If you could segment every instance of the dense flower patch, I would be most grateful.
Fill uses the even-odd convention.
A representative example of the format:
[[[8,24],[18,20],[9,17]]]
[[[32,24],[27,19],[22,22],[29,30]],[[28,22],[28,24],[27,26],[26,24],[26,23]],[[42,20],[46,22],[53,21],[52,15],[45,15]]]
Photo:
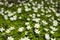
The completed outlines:
[[[57,8],[56,8],[58,5],[58,1],[56,0],[55,1],[51,0],[39,0],[33,1],[35,0],[28,0],[30,1],[25,2],[27,1],[23,1],[19,3],[8,3],[7,1],[3,2],[0,2],[0,40],[60,40],[60,33],[59,35],[60,31],[60,13],[58,13],[56,12]]]

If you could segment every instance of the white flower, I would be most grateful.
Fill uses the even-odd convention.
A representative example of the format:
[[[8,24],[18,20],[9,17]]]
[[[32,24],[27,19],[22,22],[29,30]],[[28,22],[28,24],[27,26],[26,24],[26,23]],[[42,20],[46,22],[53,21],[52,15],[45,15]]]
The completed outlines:
[[[54,20],[53,21],[53,26],[57,26],[58,25],[58,21]]]
[[[25,8],[26,13],[28,11],[30,10],[27,8]]]
[[[12,7],[13,5],[13,3],[9,4],[8,3],[8,7]]]
[[[8,29],[7,28],[6,33],[10,33],[11,31],[12,30]]]
[[[29,16],[33,18],[35,18],[36,14],[34,13],[29,15]]]
[[[36,22],[39,22],[40,20],[40,18],[33,18],[32,20]]]
[[[53,30],[51,31],[57,31],[57,28],[56,28],[52,26],[49,27]]]
[[[3,32],[5,30],[2,26],[2,28],[0,28],[0,31]]]
[[[44,3],[45,2],[41,1],[41,4],[44,5]]]
[[[33,1],[32,4],[34,7],[36,5]]]
[[[27,37],[23,37],[25,38],[21,38],[20,40],[31,40]]]
[[[4,19],[7,20],[8,18],[8,16],[6,15],[4,15]]]
[[[56,13],[56,16],[59,17],[60,15],[60,13]]]
[[[13,40],[15,39],[11,36],[6,39],[8,40]]]
[[[48,11],[44,11],[47,13],[48,13]]]
[[[41,27],[40,26],[39,22],[38,24],[37,22],[34,27],[37,28]]]
[[[5,14],[1,11],[0,12],[0,13],[3,17]]]
[[[24,40],[31,40],[27,37],[24,37]]]
[[[59,21],[60,21],[59,17],[58,20]]]
[[[26,5],[31,6],[31,4],[29,3]]]
[[[56,33],[54,31],[50,31],[51,35],[52,34]]]
[[[18,13],[21,13],[22,11],[21,7],[20,9],[19,7],[17,10]]]
[[[47,4],[50,4],[48,1]]]
[[[53,4],[55,3],[51,0],[49,1]]]
[[[25,6],[23,7],[27,6],[27,3],[22,4]]]
[[[29,22],[26,22],[25,25],[29,25]]]
[[[48,31],[50,29],[44,28],[45,31]]]
[[[36,34],[39,34],[41,32],[37,29],[34,30]]]
[[[49,34],[45,34],[45,36],[46,40],[49,40],[50,38]]]
[[[5,3],[5,6],[9,5],[8,4],[7,0]]]
[[[23,32],[24,31],[24,27],[22,27],[18,29],[19,32]]]
[[[56,38],[51,38],[51,40],[56,40]]]
[[[37,3],[37,7],[40,8],[41,8],[39,3],[38,5]]]
[[[28,33],[28,31],[25,31],[25,35],[29,34]]]
[[[44,0],[47,1],[49,0]]]
[[[44,20],[42,20],[43,25],[47,25],[48,23]]]
[[[25,8],[26,13],[27,12],[31,10],[31,8]]]
[[[58,7],[58,4],[54,5],[57,7]]]
[[[13,16],[13,13],[8,13],[9,18],[11,16]]]
[[[41,15],[46,15],[43,13],[41,13]]]
[[[20,0],[17,1],[20,2]]]
[[[8,10],[6,10],[5,13],[12,13]]]
[[[32,14],[28,15],[31,17],[32,17]]]
[[[3,5],[3,2],[0,2],[0,5]]]
[[[40,14],[37,14],[37,17],[40,17]]]
[[[33,0],[30,0],[31,3]]]
[[[34,12],[38,12],[38,8],[34,7],[33,8]]]
[[[51,17],[52,20],[54,20],[54,17]]]
[[[28,29],[28,30],[32,28],[32,26],[31,28],[29,24],[26,28]]]
[[[13,17],[14,20],[17,20],[17,16],[15,14]]]
[[[19,18],[20,19],[22,19],[21,15]]]
[[[34,9],[34,12],[38,12],[38,10],[36,9]]]
[[[34,12],[31,17],[34,18],[35,18],[36,14]]]
[[[52,11],[56,13],[56,10],[53,8],[51,8]]]
[[[41,8],[41,11],[44,12],[45,12],[45,10]]]
[[[1,8],[1,12],[3,13],[4,12],[4,8]]]
[[[11,30],[12,30],[16,29],[13,27],[8,28]]]
[[[17,20],[17,16],[15,14],[12,18],[11,16],[10,19],[11,21],[16,20]]]
[[[15,19],[12,17],[10,17],[10,20],[13,21]]]
[[[30,21],[30,18],[27,18],[28,21]]]
[[[15,28],[14,27],[10,27],[10,28],[6,30],[6,33],[10,33],[12,29],[13,31]]]
[[[51,15],[46,15],[47,17],[51,17]]]
[[[8,12],[8,16],[10,17],[14,15],[16,12],[11,13],[13,12]]]

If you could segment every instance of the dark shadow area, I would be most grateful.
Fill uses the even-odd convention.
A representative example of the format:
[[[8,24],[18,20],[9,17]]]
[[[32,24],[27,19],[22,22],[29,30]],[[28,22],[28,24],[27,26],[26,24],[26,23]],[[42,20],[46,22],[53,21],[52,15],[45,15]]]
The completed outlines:
[[[58,13],[60,13],[60,3],[58,1],[57,12]]]

